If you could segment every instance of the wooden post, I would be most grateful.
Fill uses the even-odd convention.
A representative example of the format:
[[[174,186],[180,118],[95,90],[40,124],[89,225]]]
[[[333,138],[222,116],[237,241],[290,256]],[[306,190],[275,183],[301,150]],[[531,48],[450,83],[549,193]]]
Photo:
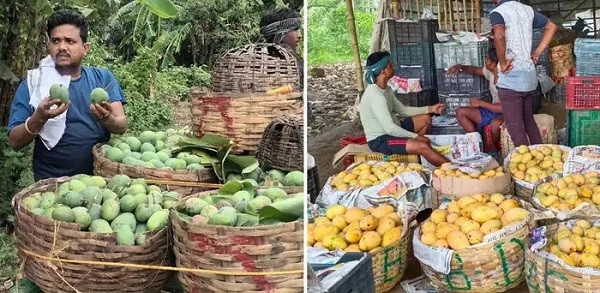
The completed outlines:
[[[481,33],[481,10],[480,1],[476,0],[475,1],[475,11],[476,15],[475,19],[476,23],[475,22],[476,31],[477,33]]]
[[[419,0],[416,0],[417,13],[417,17],[416,20],[419,20],[420,18],[420,5]]]
[[[364,90],[363,75],[359,49],[354,16],[353,7],[353,0],[345,0],[346,5],[348,26],[350,34],[351,42],[354,58],[356,74],[357,89],[362,93]]]
[[[391,6],[392,14],[394,19],[398,19],[399,17],[399,0],[393,0],[390,2]]]
[[[444,5],[444,18],[445,30],[450,30],[450,31],[452,30],[448,28],[448,16],[447,3],[449,4],[451,2],[449,1],[442,0],[442,2]]]
[[[442,31],[441,13],[441,9],[440,0],[437,0],[437,12],[438,26],[438,30]]]
[[[466,4],[466,0],[463,0],[463,14],[462,14],[464,19],[465,31],[469,31],[468,21],[467,8]]]
[[[474,16],[475,18],[474,13],[475,13],[474,8],[474,2],[477,0],[471,0],[471,4],[470,2],[471,8],[471,25],[474,32],[475,32],[475,23]]]

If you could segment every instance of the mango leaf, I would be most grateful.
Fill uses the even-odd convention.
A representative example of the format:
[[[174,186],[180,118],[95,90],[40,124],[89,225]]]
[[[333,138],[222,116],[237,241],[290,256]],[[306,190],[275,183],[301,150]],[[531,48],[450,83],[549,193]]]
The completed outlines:
[[[257,226],[259,222],[259,217],[254,215],[251,215],[243,213],[237,213],[237,219],[235,225],[237,227],[246,227]]]
[[[171,1],[167,0],[137,0],[147,6],[150,11],[161,18],[172,18],[176,16],[178,12],[177,8]]]
[[[255,170],[259,167],[259,163],[255,156],[247,156],[229,155],[226,163],[230,163],[235,164],[231,166],[237,171],[242,174],[246,174],[250,173]]]
[[[230,194],[232,195],[238,191],[242,190],[244,187],[244,186],[241,182],[237,181],[231,181],[226,183],[219,189],[219,193],[222,194]]]
[[[264,219],[260,219],[259,222],[260,225],[271,225],[280,223],[285,222],[280,220],[279,220],[275,218],[268,218]]]
[[[284,222],[289,222],[297,220],[303,216],[304,206],[304,196],[297,196],[288,198],[271,204],[260,209],[259,214],[260,219],[262,224],[263,220],[272,219],[278,220]]]

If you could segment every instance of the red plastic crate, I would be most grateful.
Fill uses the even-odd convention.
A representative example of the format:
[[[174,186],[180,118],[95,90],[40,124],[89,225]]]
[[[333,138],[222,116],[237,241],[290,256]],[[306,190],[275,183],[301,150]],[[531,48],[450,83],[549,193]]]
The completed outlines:
[[[567,77],[566,96],[566,108],[572,110],[585,110],[600,109],[600,77]]]

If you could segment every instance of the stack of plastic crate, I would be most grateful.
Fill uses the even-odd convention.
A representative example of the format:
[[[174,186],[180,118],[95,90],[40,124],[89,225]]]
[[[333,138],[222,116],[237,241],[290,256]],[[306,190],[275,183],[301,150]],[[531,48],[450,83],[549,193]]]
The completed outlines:
[[[433,48],[433,44],[436,40],[436,33],[438,30],[437,20],[401,21],[391,19],[386,21],[389,32],[390,51],[392,58],[394,67],[395,75],[404,78],[416,78],[420,79],[422,91],[417,93],[399,94],[398,99],[408,106],[425,106],[434,104],[438,102],[437,95]]]
[[[573,147],[583,145],[600,145],[600,62],[600,40],[592,39],[576,39],[574,49],[576,57],[576,77],[568,77],[566,88],[566,108],[568,109],[567,120],[567,136],[569,146]]]
[[[486,101],[491,102],[492,98],[489,89],[489,82],[482,76],[476,76],[465,73],[460,73],[457,75],[448,75],[446,70],[455,65],[466,65],[480,67],[484,67],[486,55],[489,46],[489,42],[471,42],[466,44],[452,43],[438,43],[434,44],[434,49],[436,73],[436,80],[438,92],[439,102],[445,104],[445,115],[455,116],[458,107],[469,106],[471,98],[479,98]],[[443,129],[432,129],[432,133],[451,134],[462,133],[462,127],[458,126],[446,127]]]

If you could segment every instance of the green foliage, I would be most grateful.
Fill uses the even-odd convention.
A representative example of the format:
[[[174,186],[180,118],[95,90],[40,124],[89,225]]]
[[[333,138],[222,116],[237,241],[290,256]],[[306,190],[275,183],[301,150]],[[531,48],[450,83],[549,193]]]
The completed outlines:
[[[308,2],[308,61],[310,65],[314,65],[341,62],[351,62],[353,58],[345,4],[343,1],[321,0],[313,0]],[[354,14],[361,59],[366,59],[369,52],[371,35],[376,18],[376,13],[368,0],[355,1],[355,7]]]
[[[5,280],[5,279],[14,277],[18,269],[19,263],[17,252],[14,241],[12,236],[8,234],[1,233],[0,236],[0,280]]]
[[[163,69],[156,75],[156,90],[155,94],[160,97],[164,97],[172,100],[183,101],[189,99],[189,88],[195,86],[208,86],[210,82],[210,74],[201,67],[194,66],[190,67],[174,66]]]
[[[195,66],[189,67],[173,66],[158,70],[159,55],[153,49],[142,46],[138,47],[136,56],[129,62],[114,58],[114,54],[108,49],[98,44],[96,38],[91,38],[90,53],[86,56],[85,63],[90,66],[104,67],[112,71],[122,88],[127,100],[125,108],[128,121],[128,130],[135,133],[147,130],[160,130],[170,126],[172,122],[172,103],[188,99],[190,86],[207,86],[210,81],[210,74],[201,67]],[[107,59],[114,59],[111,63],[107,62]]]
[[[0,128],[0,214],[0,222],[5,219],[12,213],[11,208],[11,202],[12,198],[17,192],[33,183],[32,160],[33,146],[31,145],[20,151],[15,151],[9,146],[6,128]]]

